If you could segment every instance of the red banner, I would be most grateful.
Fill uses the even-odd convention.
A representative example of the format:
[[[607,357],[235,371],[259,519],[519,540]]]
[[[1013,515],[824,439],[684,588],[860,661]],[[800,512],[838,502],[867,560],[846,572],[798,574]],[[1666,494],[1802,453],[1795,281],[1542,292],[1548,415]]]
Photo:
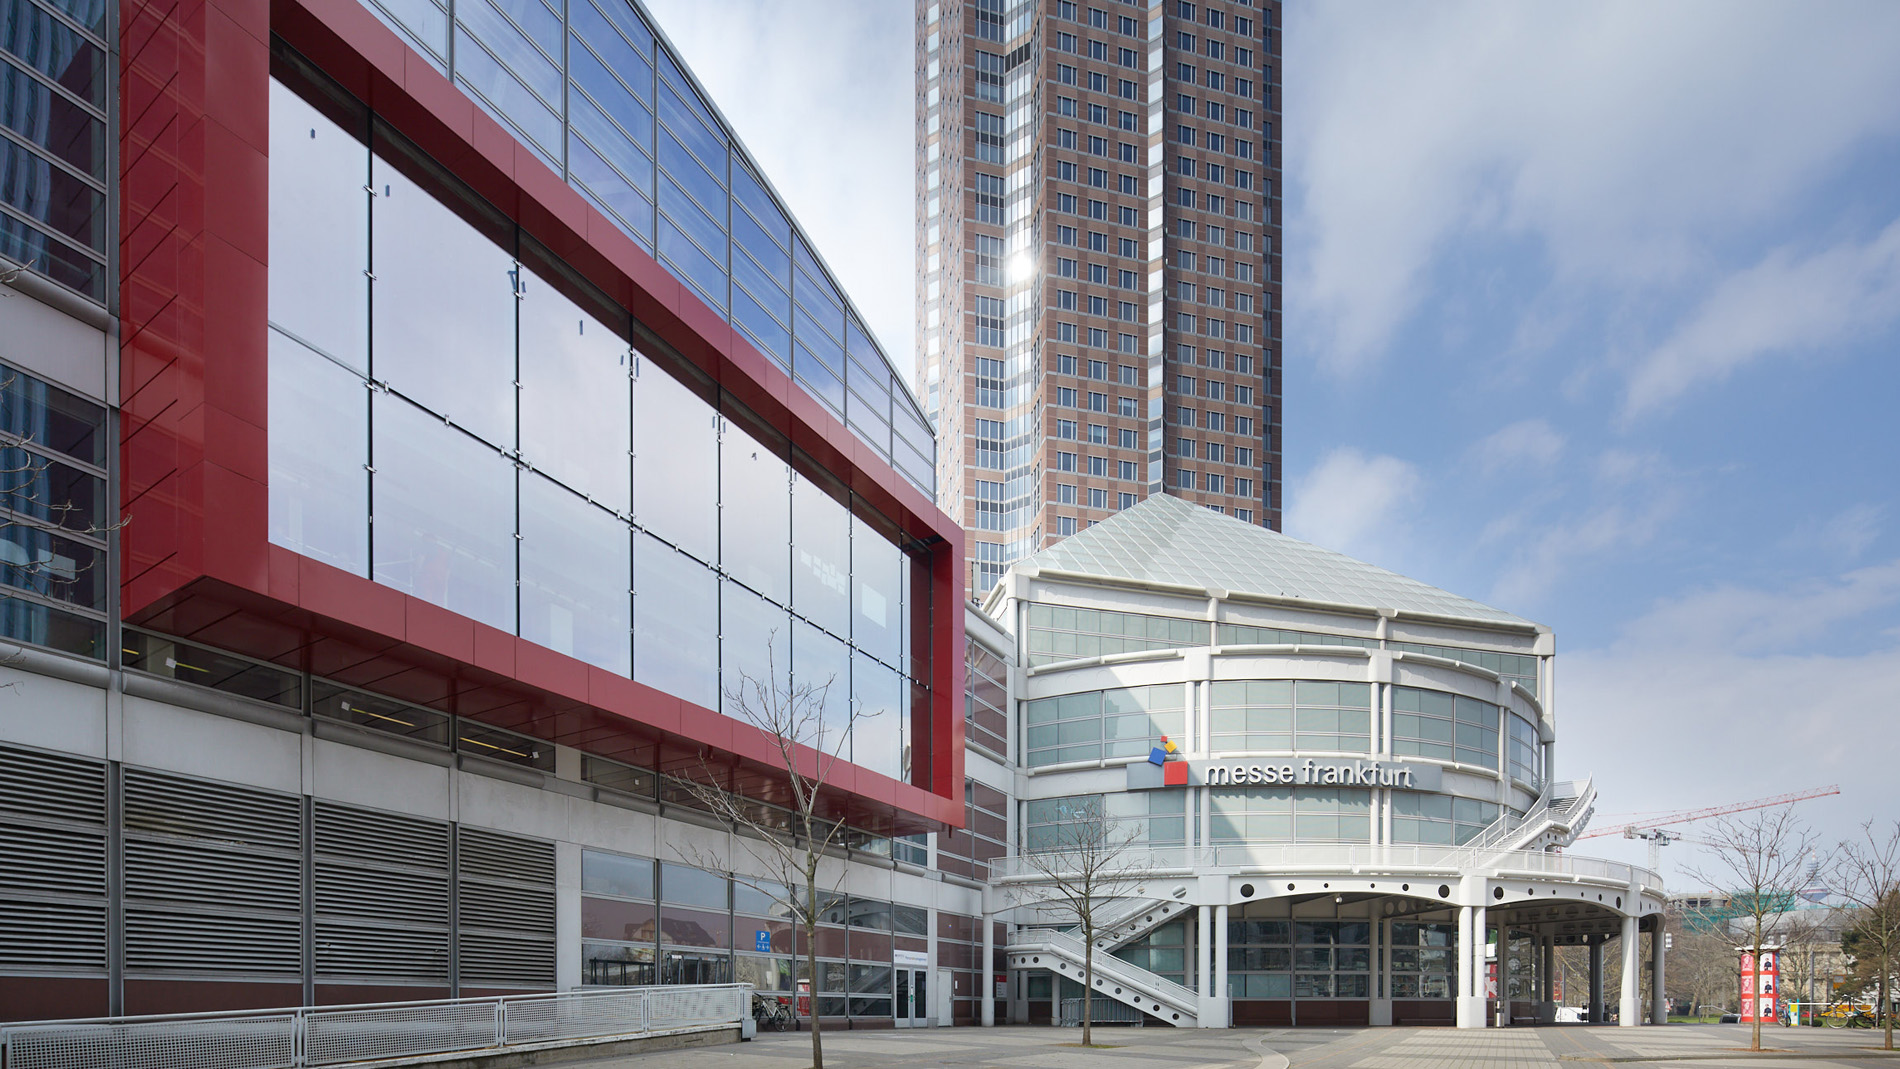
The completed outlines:
[[[1763,1023],[1774,1023],[1778,1020],[1779,956],[1776,950],[1764,950],[1758,955],[1744,951],[1741,957],[1740,977],[1741,1023],[1751,1023],[1758,1019]]]

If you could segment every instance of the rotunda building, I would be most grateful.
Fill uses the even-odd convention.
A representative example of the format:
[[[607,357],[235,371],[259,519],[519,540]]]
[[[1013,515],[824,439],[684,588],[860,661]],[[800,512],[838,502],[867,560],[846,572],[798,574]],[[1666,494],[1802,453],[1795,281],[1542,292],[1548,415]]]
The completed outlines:
[[[1563,852],[1590,817],[1596,794],[1588,776],[1560,764],[1551,629],[1346,556],[1159,494],[1014,565],[983,607],[1015,640],[1013,762],[1018,770],[1013,854],[998,867],[991,898],[1011,926],[1012,1018],[1057,1020],[1080,1013],[1083,942],[1060,886],[1092,868],[1101,898],[1093,908],[1096,1018],[1136,1015],[1176,1026],[1453,1024],[1468,1028],[1553,1021],[1558,998],[1554,947],[1590,946],[1590,992],[1571,989],[1562,1000],[1637,1024],[1643,931],[1659,932],[1664,893],[1654,872]],[[1604,998],[1602,954],[1608,940],[1623,954],[1623,991]],[[1654,934],[1648,967],[1661,979],[1661,935]]]

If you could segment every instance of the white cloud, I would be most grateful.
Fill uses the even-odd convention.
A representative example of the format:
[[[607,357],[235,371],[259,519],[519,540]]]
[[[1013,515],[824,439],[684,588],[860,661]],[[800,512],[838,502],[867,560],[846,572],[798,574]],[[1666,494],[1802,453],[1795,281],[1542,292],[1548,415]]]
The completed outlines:
[[[1422,480],[1417,467],[1408,462],[1388,455],[1369,456],[1354,448],[1344,447],[1329,452],[1313,470],[1295,484],[1290,501],[1287,530],[1298,537],[1324,547],[1368,559],[1375,557],[1378,547],[1390,544],[1389,538],[1394,528],[1404,526],[1403,509],[1417,498]]]
[[[1880,536],[1885,507],[1867,503],[1861,503],[1850,507],[1826,521],[1821,527],[1818,541],[1824,546],[1850,559],[1860,557]]]
[[[1519,607],[1513,611],[1524,611],[1567,578],[1579,562],[1611,555],[1643,545],[1655,537],[1677,505],[1672,494],[1650,495],[1641,501],[1619,502],[1591,509],[1579,515],[1558,516],[1533,530],[1517,530],[1519,548],[1509,554],[1489,597],[1492,604]]]
[[[1532,418],[1510,424],[1476,443],[1473,449],[1473,454],[1483,472],[1490,474],[1512,467],[1547,468],[1560,457],[1566,444],[1566,438],[1542,418]]]
[[[1728,584],[1663,602],[1627,627],[1621,645],[1631,648],[1715,649],[1746,653],[1776,653],[1805,648],[1840,627],[1900,604],[1900,560],[1849,572],[1831,580],[1810,582],[1773,592]]]
[[[1804,191],[1868,138],[1900,129],[1900,5],[1873,0],[1812,5],[1727,2],[1502,5],[1465,1],[1410,6],[1298,5],[1289,9],[1287,144],[1295,215],[1287,228],[1304,239],[1289,245],[1290,309],[1334,371],[1349,372],[1377,359],[1397,329],[1431,290],[1430,260],[1452,236],[1531,238],[1553,268],[1560,286],[1598,285],[1643,296],[1656,285],[1700,281],[1715,243],[1792,212]]]
[[[1666,601],[1632,622],[1608,648],[1561,654],[1558,659],[1558,776],[1568,779],[1595,774],[1603,813],[1658,812],[1717,805],[1839,783],[1841,796],[1802,803],[1801,817],[1822,831],[1825,846],[1869,816],[1887,817],[1900,810],[1900,778],[1885,774],[1883,765],[1900,747],[1900,724],[1891,715],[1894,679],[1900,679],[1900,649],[1889,632],[1867,652],[1810,652],[1836,626],[1858,623],[1900,604],[1900,561],[1778,590],[1726,587]],[[1581,842],[1574,852],[1641,859],[1643,850],[1604,837]],[[1696,858],[1694,844],[1678,844],[1665,853],[1667,867],[1679,873]]]
[[[1640,359],[1631,373],[1624,401],[1625,416],[1638,416],[1660,409],[1703,382],[1721,381],[1740,368],[1773,356],[1802,356],[1900,320],[1900,220],[1866,243],[1847,242],[1806,257],[1797,257],[1787,248],[1776,250],[1759,263],[1724,280],[1668,339]]]
[[[818,0],[783,5],[756,0],[716,4],[693,0],[648,0],[648,8],[789,205],[907,383],[914,387],[914,12],[909,5]]]

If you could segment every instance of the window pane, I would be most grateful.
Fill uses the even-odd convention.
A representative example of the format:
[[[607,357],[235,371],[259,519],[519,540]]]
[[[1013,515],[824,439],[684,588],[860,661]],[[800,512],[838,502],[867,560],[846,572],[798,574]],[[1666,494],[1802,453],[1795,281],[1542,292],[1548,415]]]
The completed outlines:
[[[509,633],[515,631],[515,467],[509,459],[392,394],[376,394],[373,407],[375,477],[372,481],[374,526],[374,579]]]
[[[374,163],[376,197],[373,203],[374,249],[372,376],[500,448],[515,448],[515,266],[513,257],[380,157]]]
[[[717,440],[714,410],[702,399],[648,358],[641,358],[639,373],[634,385],[634,515],[642,526],[706,562],[716,561],[717,501]]]
[[[618,329],[600,322],[541,278],[523,268],[524,295],[520,303],[520,422],[522,455],[533,467],[617,512],[630,511],[629,429],[630,415],[629,348],[623,323]]]
[[[851,661],[848,649],[842,641],[807,624],[800,624],[794,632],[793,685],[805,700],[822,704],[820,716],[824,729],[821,739],[816,740],[814,748],[850,760],[852,744],[846,736],[850,729]]]
[[[761,727],[770,722],[789,692],[792,661],[790,618],[788,612],[731,581],[721,582],[721,656],[720,669],[722,712]]]
[[[369,249],[370,199],[364,186],[369,179],[370,162],[367,146],[274,79],[270,88],[271,127],[268,301],[269,319],[317,349],[361,371],[368,368]]]
[[[615,516],[531,472],[521,473],[521,637],[621,675],[631,675],[630,529]]]
[[[780,604],[790,603],[790,468],[783,457],[751,436],[736,420],[726,419],[722,436],[719,472],[724,515],[732,520],[721,524],[721,568],[744,584]]]
[[[661,863],[661,892],[663,901],[698,906],[707,909],[724,911],[728,904],[727,879],[722,875],[683,865]]]
[[[719,630],[717,577],[709,568],[648,535],[637,533],[634,556],[635,590],[635,680],[708,709],[718,709],[717,638]]]
[[[899,780],[906,779],[908,728],[906,721],[903,682],[896,672],[859,654],[852,659],[852,690],[858,714],[853,727],[852,761],[856,764]]]
[[[846,506],[817,485],[799,475],[793,479],[792,524],[793,550],[792,605],[798,612],[838,635],[850,634],[850,516]]]
[[[582,859],[582,889],[586,891],[649,899],[653,897],[653,862],[649,859],[585,850]]]
[[[853,645],[892,665],[902,664],[900,615],[903,609],[900,598],[900,551],[871,525],[855,515],[852,520],[852,598],[855,608],[851,638]]]
[[[369,572],[368,393],[361,378],[273,330],[269,334],[269,539],[276,544],[359,576]]]

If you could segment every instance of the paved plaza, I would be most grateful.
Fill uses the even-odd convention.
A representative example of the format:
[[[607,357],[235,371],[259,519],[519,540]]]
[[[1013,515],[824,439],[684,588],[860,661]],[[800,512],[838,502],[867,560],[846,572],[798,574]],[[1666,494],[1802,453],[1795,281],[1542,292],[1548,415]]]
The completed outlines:
[[[1649,1069],[1705,1069],[1722,1066],[1760,1066],[1766,1069],[1900,1068],[1900,1056],[1878,1051],[1879,1035],[1871,1032],[1773,1028],[1764,1031],[1764,1044],[1783,1053],[1747,1053],[1748,1028],[1734,1025],[1680,1025],[1661,1028],[1567,1026],[1481,1031],[1434,1028],[1214,1030],[1098,1029],[1097,1042],[1116,1044],[1112,1049],[1080,1050],[1079,1030],[1021,1027],[828,1033],[824,1039],[827,1069],[1215,1069],[1563,1069],[1593,1065],[1627,1065]],[[769,1034],[744,1044],[584,1062],[588,1069],[798,1069],[809,1065],[809,1040],[804,1034]]]

